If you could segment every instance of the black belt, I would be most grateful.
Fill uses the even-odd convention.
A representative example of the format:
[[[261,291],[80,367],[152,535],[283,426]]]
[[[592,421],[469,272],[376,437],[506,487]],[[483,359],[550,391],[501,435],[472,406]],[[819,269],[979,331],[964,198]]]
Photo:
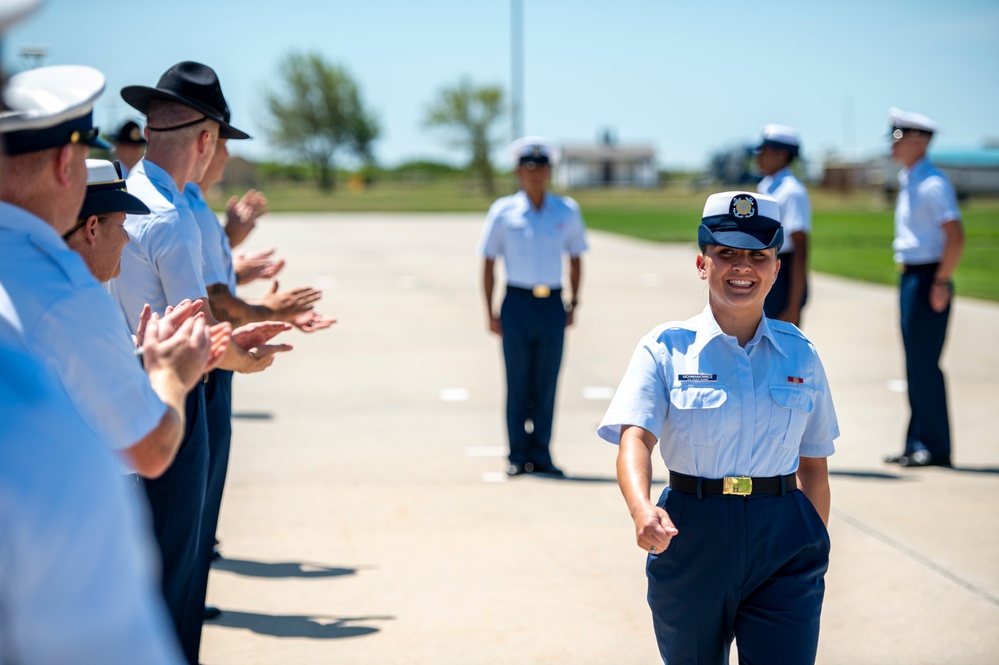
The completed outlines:
[[[903,273],[916,273],[935,272],[939,266],[939,262],[933,262],[935,263],[917,264],[899,264],[899,270]]]
[[[506,289],[508,293],[517,293],[529,295],[538,298],[547,298],[553,296],[560,296],[562,290],[560,287],[554,288],[543,285],[539,285],[532,288],[524,288],[511,285],[507,285]]]
[[[697,477],[670,471],[669,482],[670,488],[684,493],[700,496],[720,494],[738,496],[782,494],[797,489],[796,478],[794,473],[782,476],[755,478],[740,476],[735,476],[718,479],[710,479]]]

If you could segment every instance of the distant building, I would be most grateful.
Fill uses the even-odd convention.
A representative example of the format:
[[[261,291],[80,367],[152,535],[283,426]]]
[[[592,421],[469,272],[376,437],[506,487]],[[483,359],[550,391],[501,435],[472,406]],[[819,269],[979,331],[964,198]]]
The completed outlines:
[[[564,188],[626,187],[649,188],[658,186],[659,179],[655,161],[655,149],[650,145],[620,145],[615,142],[608,131],[604,136],[602,142],[594,145],[561,145],[562,157],[553,177],[557,187]]]

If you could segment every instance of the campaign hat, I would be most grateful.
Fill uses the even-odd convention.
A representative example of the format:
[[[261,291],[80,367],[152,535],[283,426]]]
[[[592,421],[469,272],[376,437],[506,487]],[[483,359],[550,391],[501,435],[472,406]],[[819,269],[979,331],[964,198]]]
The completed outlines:
[[[151,103],[155,100],[162,100],[175,102],[196,110],[220,125],[220,138],[249,138],[248,134],[231,126],[225,119],[225,112],[228,107],[216,72],[210,67],[201,63],[190,61],[183,61],[169,68],[160,78],[156,86],[152,87],[138,85],[126,86],[120,93],[125,102],[143,114],[147,114]],[[157,131],[166,131],[180,128],[181,126],[166,128],[148,128]]]
[[[702,247],[706,245],[717,245],[739,249],[758,250],[780,247],[783,242],[783,231],[780,221],[779,203],[773,198],[766,195],[741,191],[730,191],[713,194],[706,201],[698,231],[698,245]]]
[[[44,150],[74,143],[105,149],[112,147],[99,136],[99,129],[93,125],[93,104],[105,88],[105,77],[101,72],[90,67],[75,65],[60,65],[32,69],[16,74],[9,79],[3,91],[3,99],[6,110],[0,113],[0,137],[5,155],[17,155]]]
[[[524,166],[528,165],[541,166],[553,166],[560,160],[561,152],[557,146],[549,139],[539,136],[527,136],[516,140],[510,146],[510,152],[514,166]]]
[[[127,192],[126,182],[122,177],[119,164],[105,160],[87,159],[87,191],[78,219],[84,220],[93,215],[99,216],[117,212],[145,215],[150,213],[150,209],[137,197]]]
[[[121,126],[116,134],[112,137],[113,143],[132,145],[145,145],[147,142],[139,125],[135,122],[130,120],[126,122]]]
[[[789,152],[793,159],[799,155],[801,144],[800,136],[797,130],[789,126],[776,124],[768,124],[763,127],[761,141],[754,151],[757,152],[765,146],[771,147]]]

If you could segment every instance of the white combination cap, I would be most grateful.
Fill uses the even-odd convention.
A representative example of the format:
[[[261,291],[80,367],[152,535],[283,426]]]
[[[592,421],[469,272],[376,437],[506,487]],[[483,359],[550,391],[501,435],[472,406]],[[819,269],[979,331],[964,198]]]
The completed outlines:
[[[893,107],[889,109],[889,124],[892,129],[911,130],[916,130],[932,134],[940,130],[938,123],[927,116],[919,113],[909,112]]]
[[[100,71],[86,66],[62,65],[33,69],[17,74],[10,78],[3,93],[4,102],[9,110],[0,113],[0,132],[6,154],[15,155],[76,143],[107,149],[112,147],[100,138],[98,130],[93,124],[93,104],[105,88],[105,77]]]
[[[774,124],[768,124],[763,127],[762,134],[762,140],[756,151],[764,146],[768,146],[791,152],[793,156],[797,156],[800,150],[801,141],[798,131],[792,127],[784,125]]]
[[[548,138],[537,136],[527,136],[514,141],[509,147],[514,166],[519,166],[527,164],[544,165],[556,165],[561,157],[561,150]]]
[[[753,250],[765,249],[782,246],[783,240],[783,233],[778,202],[770,196],[742,191],[731,191],[714,194],[708,197],[702,215],[702,220],[698,230],[698,246],[714,245]]]

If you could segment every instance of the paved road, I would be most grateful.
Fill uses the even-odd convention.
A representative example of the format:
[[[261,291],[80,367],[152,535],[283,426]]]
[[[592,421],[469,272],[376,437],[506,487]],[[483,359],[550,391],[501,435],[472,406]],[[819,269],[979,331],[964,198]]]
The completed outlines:
[[[324,288],[323,311],[340,318],[334,329],[311,335],[287,334],[297,348],[263,374],[236,379],[234,446],[219,532],[226,558],[213,571],[208,599],[226,613],[205,629],[204,664],[605,664],[658,663],[645,597],[643,553],[634,546],[632,524],[614,481],[614,449],[593,434],[639,337],[661,321],[688,317],[702,308],[708,294],[693,270],[694,246],[658,245],[592,232],[578,326],[570,331],[561,380],[554,452],[572,479],[504,478],[501,349],[488,333],[479,290],[479,261],[474,252],[482,215],[273,215],[257,230],[252,247],[277,246],[290,263],[280,281],[287,287],[310,282]],[[945,361],[950,383],[956,469],[905,470],[880,464],[882,454],[900,449],[906,411],[895,290],[816,275],[803,328],[820,349],[833,388],[843,433],[831,463],[834,508],[830,526],[833,547],[818,662],[825,664],[943,663],[977,665],[999,657],[999,305],[961,298],[956,305]],[[666,473],[658,466],[659,490]]]

